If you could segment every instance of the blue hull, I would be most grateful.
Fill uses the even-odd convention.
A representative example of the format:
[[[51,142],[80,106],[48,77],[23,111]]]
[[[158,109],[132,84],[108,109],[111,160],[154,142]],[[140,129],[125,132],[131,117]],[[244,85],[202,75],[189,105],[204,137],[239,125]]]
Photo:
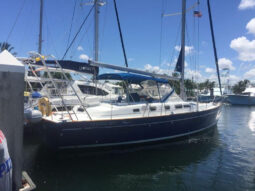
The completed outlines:
[[[226,99],[228,103],[235,105],[255,105],[255,97],[251,96],[243,95],[228,95]]]
[[[218,120],[217,116],[219,115],[221,106],[210,110],[198,112],[155,117],[139,118],[120,120],[116,120],[76,122],[57,123],[53,123],[49,121],[44,121],[45,142],[51,147],[58,148],[76,148],[107,147],[127,145],[143,144],[160,142],[186,136],[200,132],[216,125]]]

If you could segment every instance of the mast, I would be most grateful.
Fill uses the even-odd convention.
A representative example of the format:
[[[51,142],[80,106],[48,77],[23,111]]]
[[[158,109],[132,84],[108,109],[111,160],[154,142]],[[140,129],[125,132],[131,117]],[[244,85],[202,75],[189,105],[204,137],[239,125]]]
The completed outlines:
[[[38,53],[41,54],[42,48],[42,33],[43,19],[43,0],[40,0],[40,19],[39,28],[39,32],[38,47]]]
[[[99,3],[98,1],[100,0],[94,0],[95,5],[94,8],[94,17],[95,21],[94,26],[94,59],[97,63],[98,59],[98,52],[99,48],[98,39],[99,21]]]
[[[119,19],[117,6],[116,4],[116,0],[114,0],[114,5],[117,21],[118,26],[121,42],[122,48],[124,56],[125,63],[126,67],[128,67],[128,63],[125,49],[124,42],[121,29],[120,23]]]
[[[182,0],[182,28],[181,45],[181,65],[182,67],[181,76],[180,93],[180,97],[183,99],[185,99],[185,95],[184,82],[184,75],[185,69],[184,71],[185,63],[185,33],[186,17],[186,0]]]
[[[222,94],[221,82],[220,75],[218,62],[218,58],[217,53],[215,40],[213,26],[212,18],[211,13],[210,3],[209,0],[207,0],[208,9],[210,24],[211,33],[213,45],[214,53],[215,61],[217,72],[218,79],[220,90],[221,96]]]

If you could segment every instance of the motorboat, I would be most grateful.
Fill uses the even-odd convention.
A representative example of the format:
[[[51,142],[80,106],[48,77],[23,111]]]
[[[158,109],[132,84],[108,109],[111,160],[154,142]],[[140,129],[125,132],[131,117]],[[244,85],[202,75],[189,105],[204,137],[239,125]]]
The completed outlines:
[[[240,94],[228,94],[226,97],[226,102],[227,102],[233,105],[245,105],[250,106],[255,105],[255,88],[253,87],[249,87],[247,88]]]

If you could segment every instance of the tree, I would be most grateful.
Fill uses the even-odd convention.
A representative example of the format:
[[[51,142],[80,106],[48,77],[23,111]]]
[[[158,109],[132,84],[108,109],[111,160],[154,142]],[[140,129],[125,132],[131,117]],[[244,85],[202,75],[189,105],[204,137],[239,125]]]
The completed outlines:
[[[232,91],[236,94],[241,94],[246,88],[250,83],[250,81],[245,79],[246,80],[240,81],[233,86]]]
[[[178,81],[170,80],[169,83],[171,86],[179,96],[180,93],[180,82]]]
[[[188,97],[195,96],[194,88],[195,90],[197,86],[197,84],[196,83],[189,79],[185,79],[184,84],[186,91],[186,93]]]
[[[16,52],[12,52],[14,48],[15,47],[10,46],[12,45],[7,42],[3,42],[1,43],[0,44],[0,52],[5,51],[3,50],[7,50],[15,56],[16,55],[18,54]]]

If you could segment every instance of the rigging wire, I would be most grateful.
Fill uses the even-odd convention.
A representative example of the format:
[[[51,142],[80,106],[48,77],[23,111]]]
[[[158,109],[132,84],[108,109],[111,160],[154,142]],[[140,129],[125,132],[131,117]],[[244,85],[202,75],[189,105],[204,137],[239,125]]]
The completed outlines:
[[[35,20],[33,19],[32,23],[26,22],[24,26],[24,30],[19,32],[21,33],[19,34],[20,38],[20,42],[18,44],[17,49],[23,49],[23,45],[25,41],[26,37],[26,36],[28,33],[29,30],[30,32],[35,28],[30,26],[35,26]],[[28,12],[27,10],[26,13],[32,14],[34,9],[35,4],[34,3],[30,3],[29,6],[31,7],[27,7]]]
[[[26,0],[23,0],[23,2],[19,11],[15,19],[14,24],[13,24],[11,29],[9,33],[8,34],[7,39],[6,37],[6,41],[7,43],[15,27],[17,22],[20,17],[20,15],[24,7]]]
[[[176,34],[174,45],[175,45],[173,49],[172,48],[172,52],[173,53],[169,54],[168,60],[170,60],[169,66],[168,69],[170,73],[170,69],[174,61],[175,60],[173,60],[176,49],[175,48],[177,44],[178,38],[178,34],[180,34],[181,28],[181,21],[180,21],[178,26],[178,30]]]
[[[200,20],[198,17],[197,35],[198,33],[197,38],[197,50],[198,48],[197,61],[196,63],[197,65],[196,64],[197,68],[198,72],[200,68],[199,64],[199,60],[200,48],[200,43],[199,45],[200,39]],[[198,0],[198,11],[200,11],[200,0]]]
[[[160,25],[160,42],[159,47],[160,45],[159,54],[159,65],[161,65],[162,53],[162,40],[163,26],[163,19],[165,10],[164,9],[164,0],[162,0],[161,14]]]
[[[117,20],[119,32],[120,37],[121,41],[122,48],[124,56],[125,62],[126,67],[128,67],[128,63],[127,59],[126,54],[124,43],[121,29],[119,18],[118,11],[116,3],[116,0],[114,0],[114,6]]]
[[[62,58],[62,60],[63,60],[71,47],[76,39],[81,30],[86,22],[91,13],[94,8],[95,4],[94,4],[91,8],[89,12],[83,21],[77,32],[74,37],[70,44],[66,50]]]
[[[71,25],[70,26],[68,38],[67,43],[67,47],[65,48],[68,48],[68,43],[69,45],[72,30],[73,22],[75,14],[76,8],[77,0],[75,0],[73,11],[71,21]]]
[[[102,22],[103,24],[101,32],[101,35],[99,37],[99,41],[102,41],[103,38],[104,40],[105,31],[107,30],[105,30],[107,23],[108,18],[107,20],[109,6],[109,4],[107,0],[105,0],[105,5],[106,5],[104,10],[105,10],[103,18],[104,18],[103,22]],[[102,47],[103,43],[101,42],[101,46],[99,48],[99,52],[102,54],[98,55],[101,57],[103,54]]]
[[[89,22],[86,28],[84,33],[82,35],[80,39],[77,44],[77,45],[81,45],[83,40],[84,40],[85,37],[88,32],[89,32],[93,25],[93,21],[91,20],[90,22],[88,21]],[[70,58],[75,57],[77,52],[76,49],[72,48],[70,51],[71,53]],[[88,41],[89,42],[84,44],[93,44]],[[94,51],[91,51],[91,55],[93,52]]]
[[[45,21],[47,33],[47,36],[48,40],[46,42],[48,45],[50,41],[51,42],[49,48],[52,48],[58,58],[59,55],[57,51],[55,42],[52,37],[50,30],[48,19],[47,14],[46,15],[47,10],[45,10],[45,15],[44,13],[45,17]]]
[[[191,39],[189,35],[188,26],[186,22],[186,30],[187,34],[186,32],[187,36],[187,46],[192,44],[191,41]],[[193,56],[192,58],[191,52],[187,52],[187,56],[188,55],[187,57],[189,58],[190,65],[191,63],[191,65],[196,62],[193,60],[195,60]],[[194,75],[192,72],[192,79]],[[189,50],[192,51],[192,50],[193,49]],[[191,45],[190,47],[192,47]]]

